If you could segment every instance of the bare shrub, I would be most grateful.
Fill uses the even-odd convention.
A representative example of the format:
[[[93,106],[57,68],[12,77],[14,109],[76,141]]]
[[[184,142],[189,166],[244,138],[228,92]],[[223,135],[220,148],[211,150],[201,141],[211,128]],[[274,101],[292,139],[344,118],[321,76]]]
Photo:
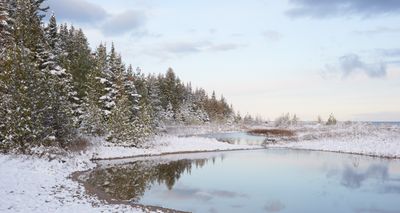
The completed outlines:
[[[65,148],[68,150],[74,152],[78,152],[86,150],[90,145],[90,143],[88,139],[84,137],[77,137]]]
[[[269,136],[279,136],[290,137],[295,136],[295,132],[291,130],[279,129],[256,129],[248,131],[248,133],[253,134]]]

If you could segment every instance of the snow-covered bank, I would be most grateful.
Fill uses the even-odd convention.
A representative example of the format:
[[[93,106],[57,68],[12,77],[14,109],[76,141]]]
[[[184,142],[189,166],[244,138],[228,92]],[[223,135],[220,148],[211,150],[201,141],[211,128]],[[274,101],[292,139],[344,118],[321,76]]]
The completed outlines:
[[[180,152],[202,151],[227,150],[257,148],[253,146],[235,145],[219,142],[214,139],[195,137],[162,136],[154,139],[149,148],[128,148],[112,146],[101,139],[92,140],[93,145],[88,149],[80,154],[46,155],[40,158],[36,156],[10,155],[0,154],[0,212],[143,212],[143,210],[127,205],[117,204],[107,204],[95,197],[86,194],[84,187],[69,178],[72,173],[78,171],[83,171],[93,168],[97,165],[89,160],[92,158],[114,158],[129,157],[141,155],[156,155],[165,153]],[[145,209],[144,212],[151,212]]]
[[[287,143],[283,144],[269,145],[268,147],[290,148],[295,149],[300,149],[322,151],[327,151],[347,153],[360,154],[379,157],[400,158],[400,140],[394,141],[384,141],[368,140],[362,139],[364,140],[356,141],[334,140],[305,141]]]
[[[168,135],[181,136],[197,135],[201,135],[211,133],[222,132],[243,131],[246,127],[243,125],[233,124],[229,125],[223,124],[223,125],[211,123],[212,124],[202,125],[176,125],[172,126],[172,125],[166,127],[164,130]]]
[[[86,150],[80,154],[48,155],[40,158],[36,156],[8,155],[0,154],[0,212],[143,212],[143,210],[128,205],[118,204],[107,204],[97,198],[87,194],[83,186],[68,177],[74,172],[87,170],[97,166],[89,159],[94,158],[117,158],[147,155],[159,155],[165,153],[224,150],[247,149],[259,148],[259,146],[237,145],[219,142],[214,139],[195,136],[181,137],[177,127],[173,130],[177,134],[171,135],[159,136],[152,141],[147,148],[128,148],[114,146],[99,138],[95,138],[91,141],[92,145]],[[302,125],[288,128],[296,132],[296,138],[292,141],[283,141],[276,144],[268,144],[267,147],[274,147],[332,151],[362,154],[387,157],[400,157],[400,126],[378,126],[362,123],[340,124],[335,126],[315,125]],[[187,134],[208,132],[214,128],[199,128],[198,131],[188,128],[182,132]]]
[[[142,212],[142,210],[125,205],[106,205],[94,197],[86,195],[84,187],[68,178],[72,172],[88,169],[94,167],[94,164],[89,161],[87,157],[83,156],[79,156],[62,160],[55,160],[49,161],[48,159],[33,157],[9,155],[0,155],[0,212],[95,212]]]
[[[343,123],[335,126],[311,125],[293,128],[292,129],[297,132],[297,136],[296,140],[287,142],[282,142],[275,144],[270,144],[266,147],[292,148],[297,149],[317,150],[322,151],[330,151],[348,153],[361,154],[382,157],[400,158],[400,126],[392,125],[375,125],[367,123]]]
[[[110,144],[104,143],[98,143],[103,145],[93,147],[91,151],[91,156],[95,159],[102,159],[117,158],[132,157],[142,155],[158,155],[166,153],[187,152],[211,151],[226,150],[249,149],[261,148],[261,146],[240,145],[236,145],[227,143],[220,142],[215,139],[211,138],[198,137],[194,136],[189,137],[163,136],[154,139],[151,143],[149,148],[122,147],[114,146]]]

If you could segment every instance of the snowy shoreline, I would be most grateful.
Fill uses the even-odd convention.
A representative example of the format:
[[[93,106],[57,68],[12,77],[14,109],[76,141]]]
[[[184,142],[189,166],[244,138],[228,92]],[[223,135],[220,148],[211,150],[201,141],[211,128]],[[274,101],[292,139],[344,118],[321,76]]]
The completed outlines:
[[[391,150],[395,152],[367,150],[358,146],[354,146],[350,149],[337,146],[337,143],[342,143],[337,141],[332,141],[333,145],[332,146],[315,142],[305,141],[307,142],[301,142],[284,144],[274,145],[269,145],[265,148],[277,148],[281,149],[302,150],[315,151],[330,152],[346,154],[360,155],[372,157],[392,159],[400,159],[400,144],[395,145],[397,149]],[[378,146],[374,146],[378,148],[382,148],[384,147]]]
[[[346,124],[344,123],[336,126],[304,126],[294,129],[298,135],[295,140],[291,141],[280,142],[276,144],[268,144],[267,147],[274,148],[283,148],[333,152],[363,155],[374,157],[393,158],[400,158],[400,126],[386,125],[374,125],[367,123],[362,123]]]
[[[84,186],[71,178],[72,173],[93,169],[98,165],[91,159],[98,158],[121,158],[179,153],[187,152],[220,151],[259,148],[245,145],[234,145],[221,142],[211,138],[189,137],[164,136],[153,139],[152,147],[145,149],[121,147],[112,146],[104,141],[100,141],[94,138],[92,143],[99,145],[92,145],[89,149],[79,153],[69,153],[62,155],[47,154],[41,157],[22,155],[11,155],[0,154],[0,171],[2,171],[0,186],[0,212],[116,212],[161,212],[161,210],[153,207],[145,207],[120,204],[107,203],[95,196],[88,194]]]
[[[177,153],[194,152],[220,151],[229,150],[243,150],[248,149],[261,148],[261,146],[239,145],[235,145],[222,142],[215,140],[217,139],[193,136],[187,137],[181,137],[168,135],[155,138],[149,142],[150,144],[149,148],[122,147],[114,146],[111,144],[104,142],[100,143],[99,142],[100,146],[93,146],[88,152],[93,160],[109,159],[124,158],[128,158],[142,156],[151,156],[156,155]]]
[[[190,134],[195,131],[184,130],[183,135],[176,130],[176,134],[160,136],[153,139],[147,148],[118,147],[108,143],[100,138],[91,138],[92,145],[86,150],[80,153],[65,153],[61,155],[50,154],[29,156],[23,155],[8,155],[0,154],[0,172],[2,170],[0,186],[0,212],[109,212],[160,212],[159,209],[140,207],[130,205],[106,202],[88,193],[84,186],[71,178],[72,173],[94,169],[98,164],[93,159],[117,159],[135,157],[144,157],[170,154],[208,152],[234,150],[260,149],[262,146],[236,145],[220,142],[215,139],[195,136],[179,137]],[[366,155],[374,157],[400,158],[400,127],[374,126],[363,124],[343,125],[333,127],[319,126],[299,126],[290,129],[296,132],[296,139],[292,141],[282,141],[275,144],[267,144],[265,148],[296,149],[345,153]],[[210,128],[209,130],[201,130],[200,133],[212,131],[221,131],[221,129]],[[38,153],[44,150],[38,149]]]

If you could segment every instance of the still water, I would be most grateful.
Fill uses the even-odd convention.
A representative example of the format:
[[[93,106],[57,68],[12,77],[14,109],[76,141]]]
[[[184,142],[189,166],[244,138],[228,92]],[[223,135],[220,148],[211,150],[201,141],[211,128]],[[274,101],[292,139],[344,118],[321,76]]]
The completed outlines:
[[[358,213],[381,212],[389,213],[400,212],[400,161],[355,155],[323,152],[278,149],[239,151],[170,155],[165,156],[114,161],[104,161],[99,168],[86,174],[87,182],[101,190],[113,198],[142,204],[160,206],[168,208],[193,212],[324,212],[354,212]]]

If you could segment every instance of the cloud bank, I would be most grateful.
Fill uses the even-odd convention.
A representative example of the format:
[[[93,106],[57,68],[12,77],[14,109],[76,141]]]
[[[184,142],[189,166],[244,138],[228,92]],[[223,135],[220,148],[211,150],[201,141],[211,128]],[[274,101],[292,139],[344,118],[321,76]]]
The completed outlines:
[[[108,36],[119,35],[126,33],[133,30],[138,29],[144,25],[147,19],[145,14],[143,11],[133,10],[129,10],[119,14],[115,15],[108,19],[103,25],[101,29],[104,35]]]
[[[49,0],[48,5],[51,11],[53,11],[60,20],[86,24],[96,24],[99,28],[102,34],[106,36],[115,36],[122,35],[128,32],[137,30],[146,24],[147,17],[144,11],[138,10],[127,10],[119,14],[112,14],[107,12],[103,7],[85,0]],[[146,30],[142,30],[132,34],[132,35],[141,37],[151,35]]]
[[[379,15],[383,15],[392,14],[397,15],[400,11],[400,1],[396,0],[290,0],[289,2],[295,6],[286,12],[290,17],[303,17],[320,18],[324,18],[336,16],[343,16],[358,15],[364,17],[370,17]]]
[[[219,52],[225,52],[237,49],[244,47],[244,44],[230,43],[214,43],[210,41],[204,40],[202,41],[185,41],[167,42],[163,42],[152,45],[145,48],[142,52],[143,53],[150,56],[156,57],[162,60],[173,58],[180,57],[207,52],[209,53],[212,52],[214,53]]]
[[[105,19],[108,15],[105,9],[95,4],[88,2],[84,0],[50,0],[47,2],[50,10],[55,12],[58,18],[65,20],[74,21],[82,23],[88,23],[97,22]]]
[[[400,33],[400,27],[377,27],[374,29],[367,30],[363,30],[353,31],[357,34],[364,35],[374,35],[383,34],[396,33]]]
[[[378,63],[373,63],[373,64],[362,61],[358,55],[354,54],[350,54],[339,57],[337,64],[331,65],[327,65],[327,70],[334,73],[340,73],[344,79],[345,78],[346,78],[353,74],[358,73],[362,73],[366,75],[371,78],[381,78],[386,76],[387,74],[387,70],[386,63],[382,62]]]

